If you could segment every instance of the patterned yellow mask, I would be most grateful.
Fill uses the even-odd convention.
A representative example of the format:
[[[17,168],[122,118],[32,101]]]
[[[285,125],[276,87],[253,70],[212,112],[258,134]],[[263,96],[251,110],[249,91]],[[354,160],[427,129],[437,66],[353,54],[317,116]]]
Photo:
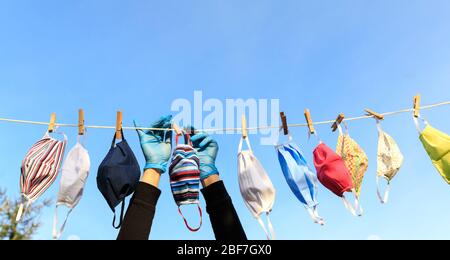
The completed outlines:
[[[356,141],[349,136],[348,131],[343,135],[340,125],[339,128],[339,134],[337,146],[336,153],[340,155],[344,161],[346,166],[350,172],[357,195],[359,196],[364,175],[368,168],[368,158],[366,154]]]

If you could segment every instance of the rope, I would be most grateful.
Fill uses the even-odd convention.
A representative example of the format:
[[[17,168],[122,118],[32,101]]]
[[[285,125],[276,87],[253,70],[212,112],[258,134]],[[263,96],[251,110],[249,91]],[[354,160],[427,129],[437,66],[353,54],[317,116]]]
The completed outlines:
[[[4,118],[0,118],[0,121],[14,123],[22,124],[39,125],[43,125],[48,126],[50,122],[44,122],[24,120],[12,119]],[[223,129],[200,129],[196,131],[203,132],[233,132],[242,131],[242,128],[227,128]],[[138,129],[156,131],[160,130],[165,131],[171,131],[175,129],[169,128],[157,128],[135,127],[121,127],[125,130],[134,130]],[[411,112],[414,110],[411,108],[405,109],[383,113],[381,115],[385,116],[390,116],[405,113]],[[450,105],[450,100],[445,102],[437,103],[420,107],[421,110],[424,110],[442,106]],[[264,129],[277,129],[281,126],[269,125],[271,126],[267,126],[251,127],[247,128],[248,131]],[[364,119],[373,118],[373,116],[368,115],[364,116],[354,117],[344,119],[345,122],[360,120]],[[115,126],[108,126],[86,125],[85,128],[96,129],[115,129]],[[315,125],[319,125],[330,124],[335,122],[335,120],[326,120],[312,123]],[[78,124],[70,124],[56,123],[55,126],[60,127],[78,127]],[[302,123],[300,124],[288,124],[288,127],[307,127],[307,123]]]

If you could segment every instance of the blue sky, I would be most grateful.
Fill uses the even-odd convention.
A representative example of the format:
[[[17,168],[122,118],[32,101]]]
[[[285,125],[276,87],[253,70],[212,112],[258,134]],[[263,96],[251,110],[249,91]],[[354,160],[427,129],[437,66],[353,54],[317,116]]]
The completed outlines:
[[[228,98],[277,98],[291,123],[304,123],[303,108],[310,108],[314,121],[333,119],[340,111],[349,116],[360,116],[366,106],[381,112],[411,107],[414,94],[421,93],[424,104],[450,100],[450,21],[448,1],[259,1],[83,1],[1,1],[0,9],[0,117],[47,121],[51,112],[57,112],[59,122],[76,122],[78,108],[84,108],[87,124],[114,125],[116,109],[124,110],[124,125],[131,125],[133,119],[149,124],[161,115],[169,114],[172,101],[178,98],[192,99],[195,90],[202,90],[204,97],[224,100]],[[301,204],[297,201],[285,182],[273,146],[257,146],[258,136],[251,136],[255,154],[263,163],[278,192],[272,218],[279,239],[367,239],[370,235],[385,239],[450,239],[450,221],[449,188],[433,167],[420,143],[410,115],[404,114],[387,118],[383,123],[384,129],[396,139],[405,156],[404,166],[394,180],[389,204],[381,206],[376,196],[375,182],[377,133],[373,119],[348,123],[350,132],[368,154],[370,166],[363,184],[361,198],[366,214],[359,219],[350,215],[337,197],[321,186],[319,192],[320,212],[327,222],[325,228],[313,224]],[[92,167],[83,199],[71,216],[63,238],[74,236],[84,239],[115,239],[118,232],[111,227],[112,213],[96,187],[96,174],[98,166],[108,150],[113,131],[91,129],[88,136],[87,147],[91,155]],[[29,147],[44,134],[46,127],[0,123],[0,186],[7,189],[10,196],[19,196],[19,169],[21,161]],[[264,239],[264,234],[245,206],[239,192],[236,155],[240,135],[216,135],[221,148],[217,164],[250,239]],[[168,177],[165,173],[160,184],[162,192],[150,239],[214,239],[207,216],[200,232],[193,234],[186,229],[179,216],[169,188]],[[431,124],[450,134],[449,106],[422,112]],[[312,166],[311,152],[317,142],[308,139],[304,127],[290,130]],[[35,239],[51,239],[53,208],[47,208],[42,215],[43,225]],[[135,132],[128,130],[125,134],[143,167],[144,161]],[[318,131],[325,142],[334,148],[337,136],[326,126],[318,126]],[[69,137],[69,150],[76,141],[76,129],[61,128]],[[59,179],[42,197],[56,198]]]

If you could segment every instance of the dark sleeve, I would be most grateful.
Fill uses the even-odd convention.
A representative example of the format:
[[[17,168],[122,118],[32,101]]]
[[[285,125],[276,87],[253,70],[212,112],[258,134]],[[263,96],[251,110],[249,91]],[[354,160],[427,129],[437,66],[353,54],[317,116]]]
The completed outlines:
[[[223,181],[219,181],[203,189],[202,190],[206,203],[206,208],[209,215],[212,226],[216,239],[220,241],[240,241],[247,240],[247,238],[238,216],[234,207],[231,199],[224,185]]]
[[[117,240],[148,240],[155,212],[156,205],[161,193],[159,189],[147,183],[140,182],[131,200],[122,224]]]

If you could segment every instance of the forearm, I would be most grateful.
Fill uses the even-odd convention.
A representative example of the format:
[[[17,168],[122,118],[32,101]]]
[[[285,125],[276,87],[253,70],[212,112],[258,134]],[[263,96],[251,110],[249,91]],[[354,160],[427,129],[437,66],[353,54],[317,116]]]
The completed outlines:
[[[155,187],[158,188],[161,175],[160,173],[153,169],[149,169],[145,170],[141,179],[141,182],[146,183]]]
[[[206,188],[211,185],[217,182],[221,181],[220,176],[218,174],[214,174],[210,176],[201,181],[202,182],[202,186],[205,188]]]
[[[207,209],[215,236],[217,240],[226,241],[238,241],[247,240],[246,235],[231,199],[223,183],[220,179],[218,175],[213,175],[202,181],[204,187],[202,190],[206,203]]]
[[[147,240],[149,236],[155,212],[157,202],[160,196],[161,192],[158,188],[160,174],[154,170],[146,170],[143,175],[139,184],[131,200],[120,231],[117,240]]]

